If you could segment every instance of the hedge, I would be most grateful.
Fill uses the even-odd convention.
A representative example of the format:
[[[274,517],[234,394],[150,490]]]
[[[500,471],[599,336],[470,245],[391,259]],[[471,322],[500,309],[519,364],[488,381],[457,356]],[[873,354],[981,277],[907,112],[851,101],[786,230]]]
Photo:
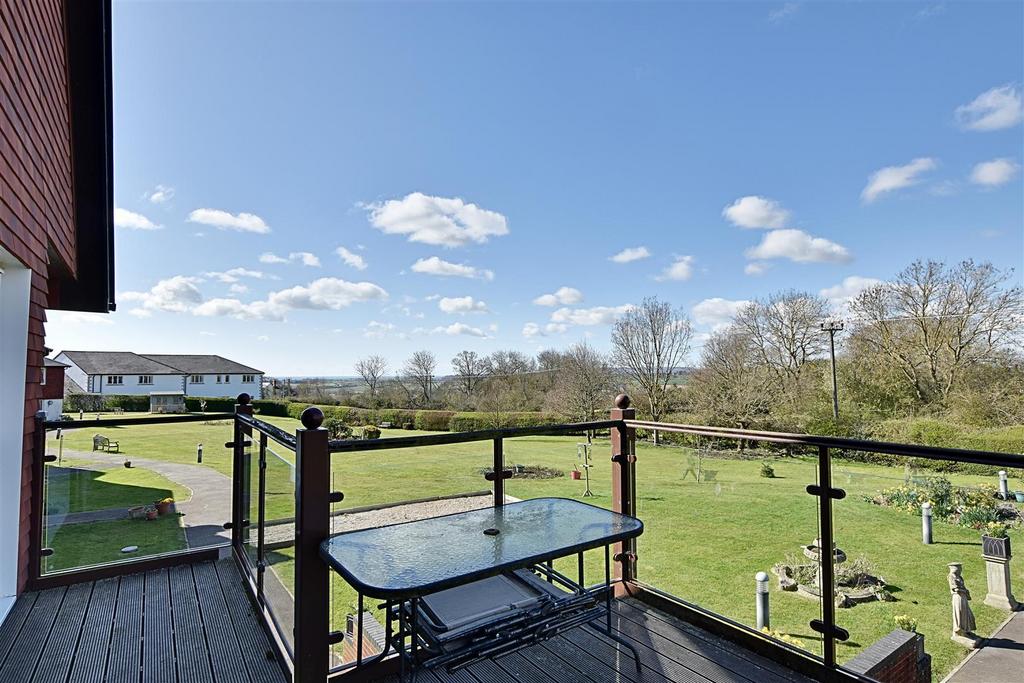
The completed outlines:
[[[525,412],[496,414],[479,412],[460,412],[453,415],[449,422],[449,430],[454,432],[486,430],[500,427],[505,428],[529,427],[564,423],[564,420],[556,415],[548,413]]]
[[[203,397],[185,396],[186,409],[191,412],[202,412],[201,402],[206,401],[205,412],[217,413],[222,412],[234,412],[236,401],[235,397]],[[255,412],[260,415],[282,417],[290,416],[288,404],[282,401],[256,399],[250,402]],[[148,396],[147,398],[147,411],[148,409]]]
[[[416,412],[414,420],[415,429],[423,431],[448,431],[450,421],[455,414],[454,411],[434,411],[422,410]]]
[[[150,408],[150,399],[148,395],[110,395],[103,397],[103,410],[110,410],[119,408],[127,412],[149,412]]]

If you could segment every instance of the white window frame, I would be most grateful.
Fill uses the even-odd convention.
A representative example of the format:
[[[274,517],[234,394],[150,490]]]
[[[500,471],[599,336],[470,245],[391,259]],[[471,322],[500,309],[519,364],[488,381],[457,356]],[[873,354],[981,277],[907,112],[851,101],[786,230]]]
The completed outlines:
[[[249,374],[242,374],[242,383],[255,383],[255,375]]]
[[[153,375],[138,375],[138,384],[141,385],[149,386],[153,385]]]
[[[106,375],[106,384],[109,386],[123,386],[123,375]]]
[[[47,381],[47,368],[44,366],[40,368],[41,371],[40,376],[40,380],[39,385],[46,385]]]
[[[194,374],[190,376],[190,384],[204,384],[204,375],[199,374],[199,375]]]
[[[224,375],[224,382],[225,384],[230,383],[230,375]]]

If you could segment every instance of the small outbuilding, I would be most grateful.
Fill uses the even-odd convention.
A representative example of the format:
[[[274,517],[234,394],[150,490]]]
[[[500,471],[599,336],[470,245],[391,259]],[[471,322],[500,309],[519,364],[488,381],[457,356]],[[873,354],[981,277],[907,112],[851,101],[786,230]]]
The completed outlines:
[[[150,413],[182,413],[187,412],[185,401],[185,396],[183,391],[168,391],[166,392],[153,392],[149,394],[150,400]]]

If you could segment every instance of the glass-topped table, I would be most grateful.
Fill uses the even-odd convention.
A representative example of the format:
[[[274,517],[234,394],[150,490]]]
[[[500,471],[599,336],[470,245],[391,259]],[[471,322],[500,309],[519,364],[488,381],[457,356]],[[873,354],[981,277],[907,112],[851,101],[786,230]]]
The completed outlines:
[[[555,599],[573,615],[572,626],[593,621],[598,597],[603,598],[608,634],[619,640],[611,631],[610,613],[611,588],[609,546],[640,535],[644,531],[641,520],[567,498],[538,498],[460,513],[337,534],[321,543],[320,556],[358,592],[359,600],[357,647],[362,643],[363,596],[386,600],[388,645],[397,648],[404,670],[406,636],[411,636],[411,663],[416,663],[418,601],[428,595],[498,576],[509,576],[517,570],[528,569],[544,576],[548,582],[557,582],[565,592],[565,600]],[[597,588],[584,588],[582,552],[603,547],[605,551],[605,582]],[[579,555],[579,580],[573,581],[553,570],[551,560],[572,555]],[[397,635],[390,635],[393,613],[400,624]],[[587,598],[591,603],[587,613],[581,605]],[[556,634],[561,631],[553,627],[542,633]],[[532,634],[522,628],[525,643]]]

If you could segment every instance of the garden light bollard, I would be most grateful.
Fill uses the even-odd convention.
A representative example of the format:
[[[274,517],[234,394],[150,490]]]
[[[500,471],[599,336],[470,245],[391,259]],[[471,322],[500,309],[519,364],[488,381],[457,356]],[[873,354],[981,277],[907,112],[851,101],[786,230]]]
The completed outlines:
[[[769,578],[767,572],[761,571],[755,575],[756,587],[756,624],[758,630],[770,628],[769,599]]]
[[[200,443],[197,446],[197,463],[202,463],[203,453],[203,445],[204,444]]]
[[[1008,500],[1010,495],[1008,485],[1007,471],[1003,470],[998,471],[999,481],[999,489],[1000,497],[1004,500]]]
[[[926,502],[921,505],[922,527],[922,539],[924,544],[933,544],[932,535],[932,506],[930,502]]]

